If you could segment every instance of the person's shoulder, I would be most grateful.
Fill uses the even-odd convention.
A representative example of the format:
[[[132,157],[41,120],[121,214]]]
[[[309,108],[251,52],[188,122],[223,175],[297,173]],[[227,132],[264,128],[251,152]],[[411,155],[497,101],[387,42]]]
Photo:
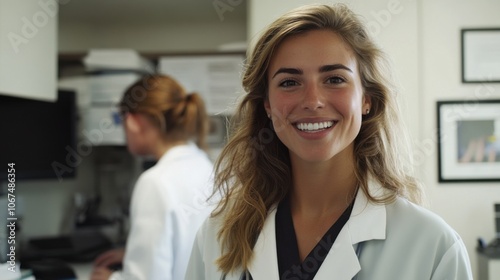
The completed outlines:
[[[407,260],[411,259],[411,267],[420,267],[419,271],[424,275],[432,275],[437,279],[472,279],[470,268],[470,262],[466,248],[459,234],[441,217],[428,209],[410,202],[403,198],[397,198],[394,202],[386,205],[387,222],[385,248],[393,248],[389,252],[393,253],[404,248],[405,252],[409,252]]]
[[[134,192],[133,196],[150,197],[157,197],[154,199],[159,199],[163,201],[164,205],[168,201],[172,202],[171,197],[172,191],[175,191],[175,186],[172,186],[172,183],[176,180],[172,180],[178,177],[180,173],[174,174],[168,171],[168,168],[166,168],[160,164],[157,164],[142,172],[139,176],[134,187]]]
[[[442,217],[426,208],[415,204],[403,198],[398,197],[394,202],[387,205],[387,221],[388,231],[392,228],[409,233],[411,236],[420,238],[433,239],[438,243],[446,243],[450,245],[461,239],[457,233]]]
[[[206,177],[210,176],[213,170],[213,165],[206,154],[197,148],[189,147],[178,147],[173,154],[174,156],[165,155],[154,165],[142,173],[138,178],[138,182],[156,183],[160,183],[164,184],[166,182],[178,180],[181,178],[189,178],[193,179],[202,176]],[[194,176],[187,176],[191,174]]]
[[[165,177],[172,177],[176,178],[180,176],[182,177],[191,174],[194,176],[187,176],[191,179],[195,179],[201,176],[204,178],[210,175],[213,171],[213,164],[206,152],[205,152],[193,144],[183,145],[175,147],[170,150],[160,159],[156,165],[151,168],[154,174],[160,174]]]
[[[211,255],[210,259],[211,258],[215,260],[220,254],[218,235],[222,225],[222,219],[221,215],[216,216],[209,216],[198,229],[195,246],[197,246],[201,252],[205,252],[205,256]]]
[[[137,186],[152,186],[156,185],[157,182],[161,181],[162,170],[161,169],[158,165],[155,165],[140,174],[137,180]]]
[[[198,232],[198,238],[201,239],[209,241],[210,240],[217,240],[217,236],[220,229],[221,229],[222,223],[222,219],[221,215],[217,215],[217,216],[210,215],[203,223]]]

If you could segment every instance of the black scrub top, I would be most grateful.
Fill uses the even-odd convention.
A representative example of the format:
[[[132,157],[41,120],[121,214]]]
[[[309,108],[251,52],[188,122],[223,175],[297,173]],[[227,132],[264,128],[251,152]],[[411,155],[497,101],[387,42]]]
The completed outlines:
[[[309,280],[313,279],[327,255],[341,230],[348,220],[351,214],[354,202],[351,203],[335,223],[329,229],[322,238],[301,263],[299,254],[295,231],[292,218],[290,206],[289,197],[286,197],[279,205],[276,214],[275,224],[276,226],[276,242],[280,280],[290,280],[294,279]]]

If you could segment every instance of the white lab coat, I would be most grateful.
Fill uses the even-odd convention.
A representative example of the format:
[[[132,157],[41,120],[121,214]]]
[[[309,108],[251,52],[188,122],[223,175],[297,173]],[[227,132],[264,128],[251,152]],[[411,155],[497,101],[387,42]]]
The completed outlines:
[[[437,215],[402,198],[397,198],[395,202],[385,205],[370,203],[363,191],[359,191],[349,220],[339,234],[314,279],[321,280],[351,280],[356,276],[355,280],[466,280],[473,279],[468,255],[465,246],[458,234]],[[217,234],[220,227],[220,217],[208,219],[200,229],[193,250],[185,280],[221,280],[221,273],[213,262],[219,257],[221,250],[217,241]],[[254,280],[279,280],[276,245],[275,222],[276,207],[270,211],[254,248],[254,257],[249,267],[249,271]],[[375,183],[370,181],[370,194],[381,193],[384,191]],[[226,276],[225,280],[239,280],[242,272],[238,271]],[[356,252],[357,245],[363,243],[359,261]],[[286,280],[299,280],[300,276],[288,276]]]
[[[176,280],[183,279],[196,233],[198,229],[211,212],[212,208],[207,206],[206,199],[211,192],[213,185],[213,166],[206,154],[195,145],[191,143],[187,145],[176,146],[167,151],[154,166],[144,172],[139,178],[133,191],[131,203],[131,226],[126,245],[126,251],[123,266],[123,271],[113,273],[110,279],[141,280]]]

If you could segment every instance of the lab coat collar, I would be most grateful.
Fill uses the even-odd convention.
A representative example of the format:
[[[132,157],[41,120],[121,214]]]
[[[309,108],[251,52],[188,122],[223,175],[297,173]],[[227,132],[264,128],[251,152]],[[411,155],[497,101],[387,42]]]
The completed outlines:
[[[253,251],[254,252],[252,261],[250,264],[248,269],[254,280],[265,279],[280,279],[277,260],[275,224],[275,217],[277,208],[275,205],[265,221],[263,228],[258,238]]]
[[[376,239],[385,239],[386,233],[386,210],[384,205],[380,204],[374,204],[370,202],[362,190],[358,191],[350,218],[339,234],[329,253],[315,276],[316,279],[329,279],[334,274],[336,279],[345,280],[350,280],[360,271],[361,267],[354,246],[359,243],[364,241]],[[255,245],[253,260],[249,266],[249,271],[254,280],[269,279],[279,279],[279,273],[277,259],[275,225],[276,205],[271,210]],[[383,190],[377,182],[370,181],[369,185],[371,194],[376,197],[382,194]]]
[[[171,148],[166,151],[161,157],[158,161],[158,163],[163,163],[169,161],[173,161],[181,157],[183,157],[187,155],[191,155],[200,151],[196,144],[192,142],[188,142],[187,144],[178,145]]]
[[[315,277],[317,279],[330,279],[332,275],[336,275],[335,279],[346,280],[350,280],[362,269],[355,248],[362,242],[370,240],[382,240],[386,238],[386,209],[384,204],[375,204],[369,201],[368,198],[363,191],[359,190],[351,214],[350,218],[339,234],[329,253],[323,263]],[[375,197],[379,197],[384,193],[384,189],[376,182],[370,180],[369,185],[370,194]]]
[[[351,215],[347,225],[351,237],[352,245],[365,241],[370,240],[382,240],[386,238],[386,209],[385,204],[376,204],[369,201],[365,193],[360,189],[358,191]],[[376,198],[382,197],[386,191],[381,187],[379,183],[373,180],[369,180],[369,191],[372,196]]]

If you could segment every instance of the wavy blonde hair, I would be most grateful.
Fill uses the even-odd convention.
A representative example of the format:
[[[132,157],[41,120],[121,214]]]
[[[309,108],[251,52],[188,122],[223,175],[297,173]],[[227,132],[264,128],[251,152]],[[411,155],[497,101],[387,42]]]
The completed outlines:
[[[243,79],[243,84],[246,94],[239,105],[231,127],[232,135],[220,155],[216,163],[216,192],[221,192],[222,198],[213,216],[221,216],[222,225],[218,233],[222,254],[216,263],[222,272],[227,273],[239,268],[247,269],[253,254],[252,249],[261,230],[270,208],[280,202],[288,192],[292,185],[290,160],[288,150],[278,138],[272,129],[272,125],[264,108],[264,102],[267,98],[268,86],[267,73],[270,62],[281,42],[287,37],[313,30],[330,30],[340,36],[355,52],[364,93],[372,101],[369,115],[364,116],[359,134],[354,141],[355,173],[362,191],[375,203],[389,203],[399,195],[405,197],[414,202],[420,203],[419,185],[407,168],[401,168],[411,162],[401,159],[410,153],[402,152],[398,143],[403,137],[400,128],[395,92],[390,81],[383,53],[369,36],[366,28],[358,17],[344,5],[338,4],[333,6],[323,5],[304,6],[287,13],[271,24],[259,39],[247,61]],[[381,186],[388,190],[387,196],[374,198],[368,191],[368,177],[380,182]]]

